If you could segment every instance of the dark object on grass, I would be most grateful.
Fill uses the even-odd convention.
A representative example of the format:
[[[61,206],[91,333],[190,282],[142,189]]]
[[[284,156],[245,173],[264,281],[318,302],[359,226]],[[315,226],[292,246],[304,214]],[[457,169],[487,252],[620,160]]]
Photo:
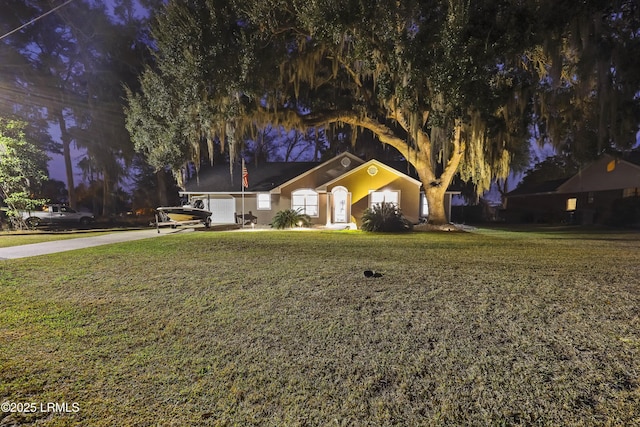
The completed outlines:
[[[371,277],[377,278],[382,277],[382,275],[381,273],[369,270],[365,270],[364,272],[364,276],[368,278]]]

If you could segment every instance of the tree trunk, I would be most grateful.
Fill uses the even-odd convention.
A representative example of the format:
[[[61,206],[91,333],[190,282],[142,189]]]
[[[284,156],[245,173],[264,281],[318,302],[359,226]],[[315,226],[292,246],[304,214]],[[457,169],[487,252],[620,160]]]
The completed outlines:
[[[374,133],[383,144],[388,144],[396,149],[415,167],[423,185],[429,208],[429,223],[437,225],[443,225],[448,223],[445,208],[445,194],[456,173],[466,147],[462,137],[462,120],[456,118],[451,141],[451,152],[439,177],[436,174],[437,165],[431,160],[432,150],[432,145],[429,135],[423,131],[416,133],[415,148],[410,145],[405,138],[395,134],[392,129],[374,119],[359,116],[349,112],[339,112],[330,117],[322,116],[316,123],[314,117],[305,116],[303,123],[313,126],[323,123],[339,122],[368,129]],[[410,126],[402,111],[396,110],[392,115],[402,128],[409,132]],[[427,122],[428,112],[423,112],[423,123]]]
[[[108,217],[115,212],[113,212],[113,196],[111,193],[111,184],[110,180],[111,180],[110,176],[105,168],[103,171],[103,210],[102,214],[104,217]]]
[[[425,193],[428,205],[428,221],[430,224],[439,225],[447,224],[449,221],[446,214],[445,205],[445,194],[448,187],[444,185],[439,186],[425,186]]]
[[[167,206],[168,202],[167,193],[167,175],[164,169],[159,169],[156,173],[157,191],[157,195],[160,206]]]
[[[66,124],[62,109],[57,112],[57,117],[60,130],[63,149],[63,155],[67,182],[68,200],[69,206],[76,210],[76,198],[73,171],[73,167],[70,150],[71,138],[67,130]]]

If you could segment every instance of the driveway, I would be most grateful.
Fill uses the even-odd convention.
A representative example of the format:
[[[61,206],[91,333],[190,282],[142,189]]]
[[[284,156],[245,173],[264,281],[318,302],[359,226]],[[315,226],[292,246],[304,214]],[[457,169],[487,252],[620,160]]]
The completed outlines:
[[[102,235],[38,243],[10,247],[0,248],[0,260],[7,259],[15,259],[68,251],[109,244],[150,238],[187,230],[190,229],[162,229],[160,234],[155,228],[147,230],[120,231]]]

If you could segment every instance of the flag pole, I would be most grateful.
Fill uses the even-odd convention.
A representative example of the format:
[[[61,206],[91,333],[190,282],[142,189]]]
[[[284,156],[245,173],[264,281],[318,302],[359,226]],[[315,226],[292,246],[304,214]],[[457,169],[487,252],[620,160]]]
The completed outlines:
[[[241,177],[242,196],[242,218],[241,216],[242,228],[246,227],[245,226],[245,202],[244,198],[245,186],[245,171],[246,171],[244,158],[242,158],[242,168],[241,172],[242,178]]]

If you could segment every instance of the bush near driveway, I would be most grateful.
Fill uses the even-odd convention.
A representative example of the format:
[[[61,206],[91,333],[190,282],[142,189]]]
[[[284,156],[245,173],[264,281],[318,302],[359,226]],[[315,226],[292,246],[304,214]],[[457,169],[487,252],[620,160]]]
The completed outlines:
[[[424,425],[630,425],[639,425],[640,319],[640,268],[637,263],[640,241],[637,234],[514,233],[482,230],[475,233],[413,233],[382,235],[358,232],[180,233],[153,239],[21,260],[3,261],[0,271],[0,397],[2,401],[79,402],[80,412],[67,414],[3,414],[7,423],[60,426],[161,425],[254,425],[258,426],[337,425],[419,426]],[[367,268],[385,273],[375,281],[361,275]]]

